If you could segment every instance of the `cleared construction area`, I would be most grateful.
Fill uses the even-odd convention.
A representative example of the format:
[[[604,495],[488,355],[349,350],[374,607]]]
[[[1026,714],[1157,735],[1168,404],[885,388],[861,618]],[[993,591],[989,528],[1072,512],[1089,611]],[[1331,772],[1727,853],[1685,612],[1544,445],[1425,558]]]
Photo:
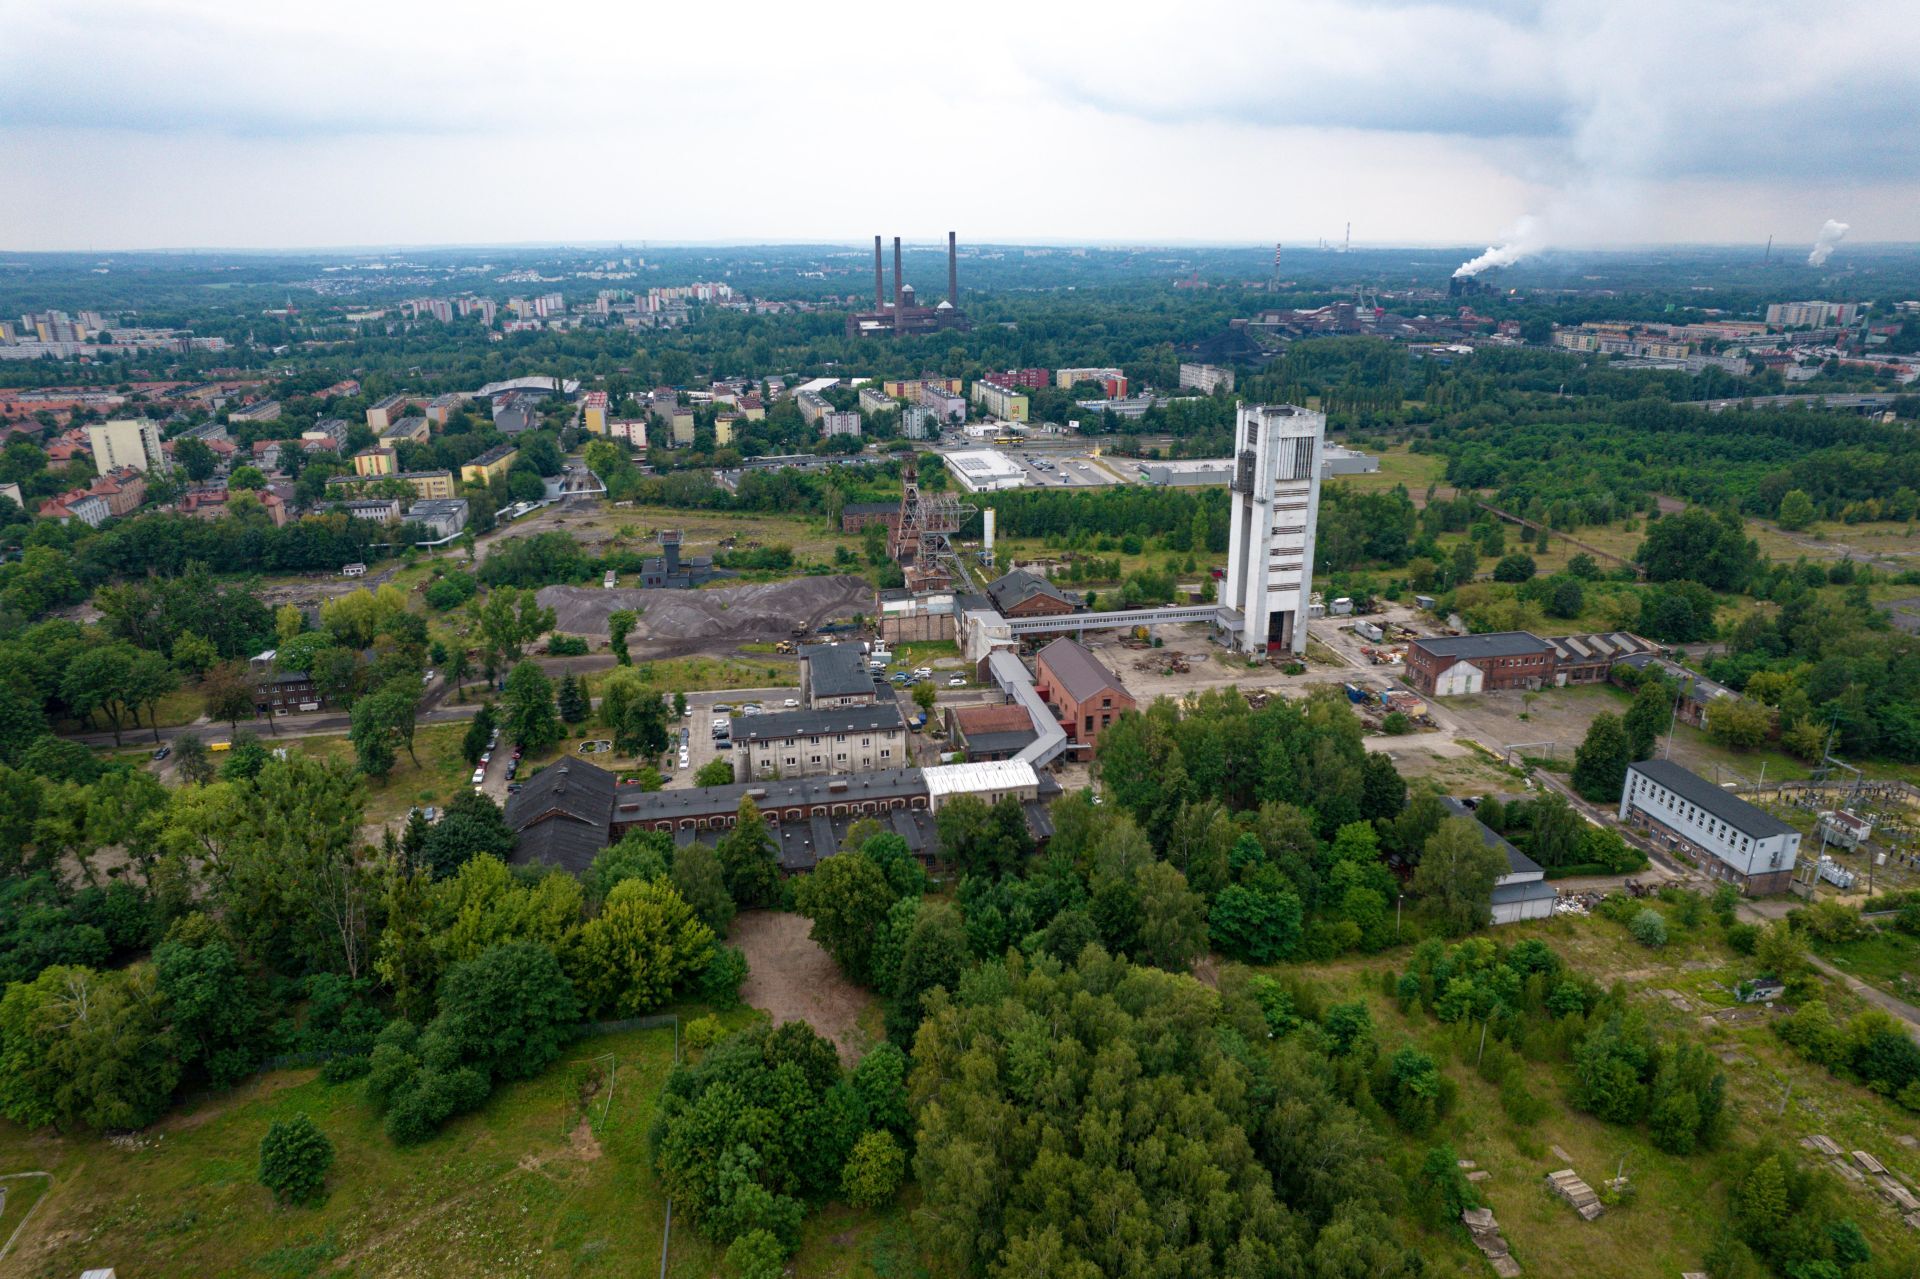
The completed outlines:
[[[621,608],[638,612],[638,622],[629,639],[632,647],[647,645],[669,649],[679,645],[775,641],[791,637],[797,628],[811,632],[830,622],[877,612],[874,589],[867,580],[848,574],[701,590],[619,589],[567,585],[543,587],[536,596],[541,606],[555,609],[557,632],[594,638],[605,637],[610,613]]]

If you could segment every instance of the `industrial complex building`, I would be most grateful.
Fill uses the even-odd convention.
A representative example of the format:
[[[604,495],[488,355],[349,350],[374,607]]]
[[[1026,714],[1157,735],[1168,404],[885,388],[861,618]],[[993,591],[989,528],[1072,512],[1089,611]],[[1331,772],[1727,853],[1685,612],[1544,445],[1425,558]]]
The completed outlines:
[[[950,231],[948,235],[948,298],[935,306],[929,307],[919,304],[913,287],[905,281],[902,260],[901,241],[898,236],[893,239],[894,289],[890,305],[885,295],[881,237],[876,235],[874,241],[874,310],[848,315],[845,334],[849,337],[920,334],[943,330],[967,331],[972,326],[959,306],[957,275],[957,235]]]
[[[1325,415],[1294,406],[1241,404],[1238,409],[1235,432],[1235,472],[1230,485],[1229,550],[1222,604],[1238,615],[1234,646],[1245,653],[1305,652],[1325,426]]]

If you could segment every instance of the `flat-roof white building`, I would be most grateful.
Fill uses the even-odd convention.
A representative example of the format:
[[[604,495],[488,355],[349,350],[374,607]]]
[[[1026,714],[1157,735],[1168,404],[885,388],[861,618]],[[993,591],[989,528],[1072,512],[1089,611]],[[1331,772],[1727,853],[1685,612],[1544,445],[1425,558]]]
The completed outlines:
[[[962,795],[971,795],[990,803],[1010,796],[1023,802],[1034,800],[1038,793],[1038,776],[1032,764],[1021,759],[971,762],[927,767],[921,771],[928,790],[930,811],[938,812],[949,800]]]
[[[989,449],[969,449],[945,454],[945,462],[962,486],[972,492],[990,492],[1020,488],[1026,484],[1026,472],[1016,463],[997,450]]]

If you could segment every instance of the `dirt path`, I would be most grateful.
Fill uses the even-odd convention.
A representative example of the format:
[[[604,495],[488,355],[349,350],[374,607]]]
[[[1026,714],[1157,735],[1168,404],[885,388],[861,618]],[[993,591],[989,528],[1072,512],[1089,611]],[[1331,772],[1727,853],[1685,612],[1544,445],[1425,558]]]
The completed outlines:
[[[727,940],[745,951],[751,971],[740,992],[745,1003],[768,1012],[776,1025],[786,1020],[804,1020],[818,1033],[834,1042],[844,1063],[852,1066],[869,1046],[868,1037],[858,1026],[861,1014],[872,1002],[872,996],[845,980],[828,954],[809,937],[811,922],[799,914],[761,910],[745,912],[737,918]]]

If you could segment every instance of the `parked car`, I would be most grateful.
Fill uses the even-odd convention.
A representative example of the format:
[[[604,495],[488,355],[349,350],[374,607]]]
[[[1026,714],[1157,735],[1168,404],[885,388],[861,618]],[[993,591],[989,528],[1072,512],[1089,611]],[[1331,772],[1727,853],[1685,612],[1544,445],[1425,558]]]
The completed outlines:
[[[436,672],[430,669],[423,674],[422,680],[423,686],[430,685],[435,676]]]
[[[905,686],[909,681],[911,677],[904,673],[897,672],[889,678],[889,682],[897,687]]]
[[[787,709],[794,709],[799,707],[799,701],[795,698],[786,698],[783,702],[783,707]]]
[[[742,714],[746,716],[755,716],[763,713],[763,708],[757,704],[747,704],[741,708]]]
[[[155,749],[151,753],[151,759],[155,761],[160,761],[168,758],[171,752],[171,747],[163,745]]]
[[[520,792],[524,784],[516,781],[508,784],[507,789],[509,794]]]
[[[930,678],[933,673],[931,668],[923,666],[917,668],[913,671],[913,675],[920,678]]]
[[[714,742],[715,750],[726,751],[733,749],[733,744],[730,738],[726,737],[721,737]]]
[[[471,783],[477,787],[483,783],[485,778],[485,766],[475,768],[471,778]]]
[[[947,684],[950,687],[963,687],[967,682],[964,676],[960,675],[954,675],[948,679]]]
[[[730,704],[724,703],[717,703],[711,708],[716,715],[726,715],[731,713],[733,708]]]

